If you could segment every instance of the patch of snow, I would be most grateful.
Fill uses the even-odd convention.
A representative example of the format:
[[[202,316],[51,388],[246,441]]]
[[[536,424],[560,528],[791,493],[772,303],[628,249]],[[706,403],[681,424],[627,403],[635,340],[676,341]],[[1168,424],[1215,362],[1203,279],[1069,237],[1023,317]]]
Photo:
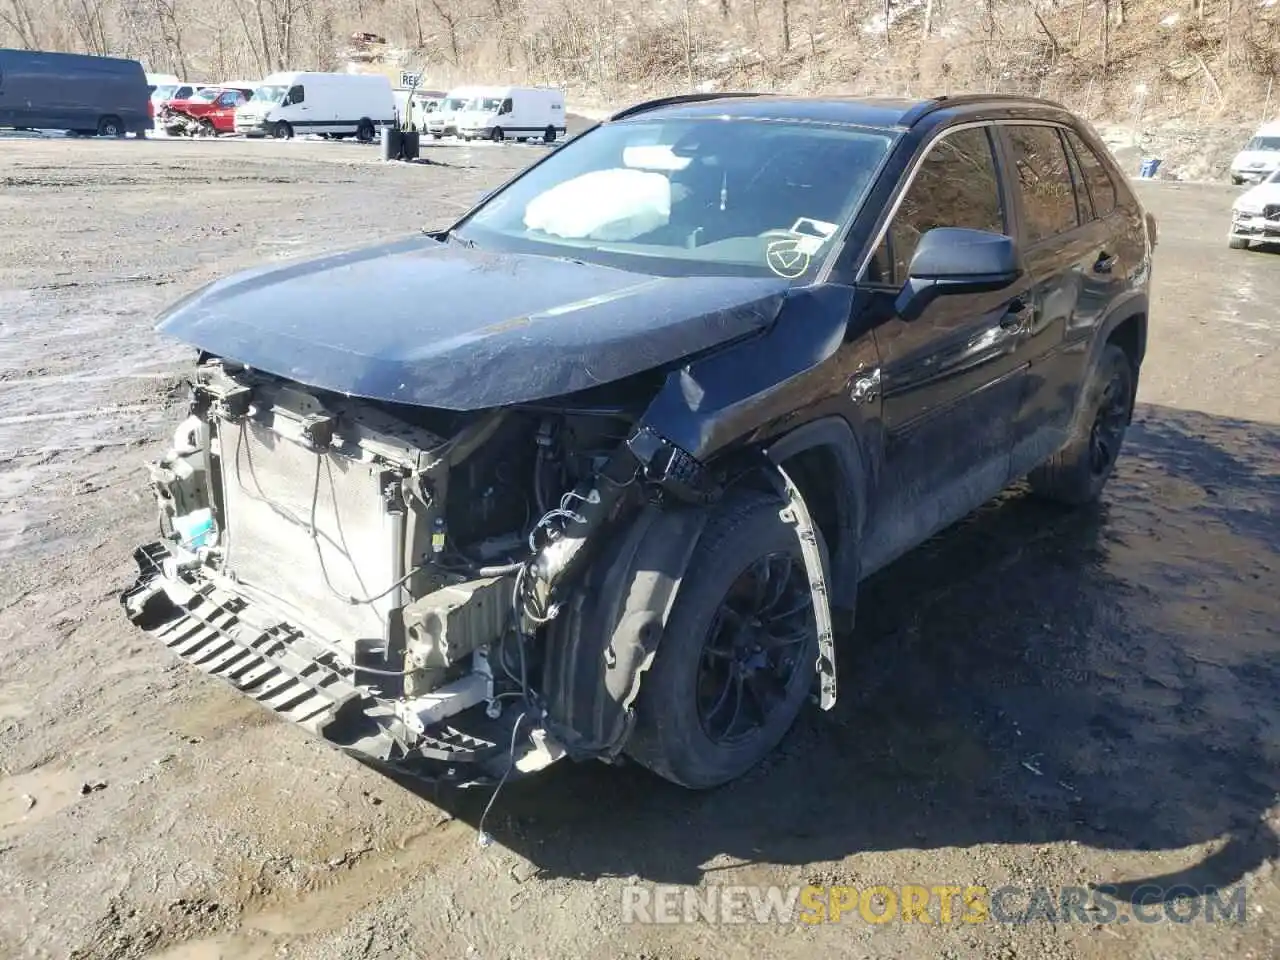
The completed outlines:
[[[1160,25],[1166,27],[1172,27],[1180,21],[1181,17],[1179,13],[1175,12],[1166,16],[1160,21]],[[1271,4],[1275,2],[1275,0],[1270,0]]]

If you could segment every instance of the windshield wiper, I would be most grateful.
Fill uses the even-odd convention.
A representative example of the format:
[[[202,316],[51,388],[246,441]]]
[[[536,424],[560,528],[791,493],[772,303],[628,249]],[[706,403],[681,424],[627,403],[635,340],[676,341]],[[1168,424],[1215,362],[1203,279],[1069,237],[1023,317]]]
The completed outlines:
[[[458,234],[456,230],[449,230],[445,235],[446,240],[458,243],[469,249],[476,249],[476,242],[472,239],[464,237]]]

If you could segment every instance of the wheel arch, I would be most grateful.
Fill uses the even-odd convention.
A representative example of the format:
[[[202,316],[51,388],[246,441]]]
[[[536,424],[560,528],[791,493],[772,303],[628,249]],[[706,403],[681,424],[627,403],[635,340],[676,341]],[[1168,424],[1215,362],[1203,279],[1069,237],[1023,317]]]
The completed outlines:
[[[1133,372],[1133,390],[1135,399],[1140,377],[1140,368],[1145,358],[1148,332],[1148,301],[1145,295],[1139,294],[1125,300],[1109,313],[1092,342],[1088,363],[1085,368],[1086,374],[1097,364],[1105,347],[1112,344],[1121,348],[1129,358]],[[1080,416],[1082,411],[1078,409],[1075,415]]]
[[[572,596],[547,629],[542,684],[549,730],[575,757],[614,757],[623,749],[634,723],[633,705],[657,650],[693,553],[715,506],[668,503],[645,505],[600,551],[587,567]],[[858,544],[865,516],[864,460],[850,424],[837,416],[813,420],[751,451],[750,466],[737,482],[759,480],[762,489],[774,490],[767,476],[771,465],[780,466],[791,475],[828,546],[831,570],[831,602],[845,626],[852,622],[858,577]]]

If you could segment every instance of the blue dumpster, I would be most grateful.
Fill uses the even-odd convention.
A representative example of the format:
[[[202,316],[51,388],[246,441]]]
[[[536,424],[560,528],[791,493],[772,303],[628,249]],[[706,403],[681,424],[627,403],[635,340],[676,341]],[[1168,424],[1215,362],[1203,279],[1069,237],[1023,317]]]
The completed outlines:
[[[1143,158],[1141,162],[1140,173],[1140,178],[1145,179],[1150,179],[1155,176],[1161,163],[1161,158]]]

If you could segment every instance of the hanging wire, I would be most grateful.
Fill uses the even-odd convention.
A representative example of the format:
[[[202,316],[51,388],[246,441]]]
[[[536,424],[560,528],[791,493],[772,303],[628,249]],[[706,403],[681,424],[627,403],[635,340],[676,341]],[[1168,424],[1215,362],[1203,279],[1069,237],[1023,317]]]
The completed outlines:
[[[508,764],[487,803],[482,814],[477,827],[477,842],[480,847],[489,847],[493,841],[492,836],[485,831],[484,824],[498,796],[514,768],[516,743],[521,725],[527,714],[523,711],[517,718],[513,726],[509,751]]]

